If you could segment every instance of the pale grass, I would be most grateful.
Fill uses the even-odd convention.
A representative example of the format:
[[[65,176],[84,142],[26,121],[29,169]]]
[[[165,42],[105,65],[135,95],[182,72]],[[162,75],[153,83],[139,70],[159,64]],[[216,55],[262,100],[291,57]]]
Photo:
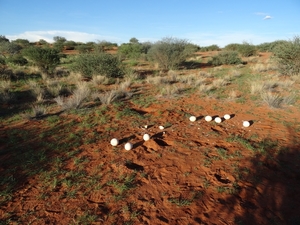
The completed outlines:
[[[296,81],[290,80],[285,80],[283,81],[278,81],[278,86],[279,86],[286,89],[287,88],[289,88],[293,86],[295,82]]]
[[[202,93],[206,93],[216,88],[211,84],[210,85],[202,84],[201,84],[198,88],[199,92]]]
[[[96,86],[102,84],[107,84],[109,83],[109,79],[105,76],[101,75],[93,75],[92,78],[91,82]]]
[[[163,96],[173,96],[179,94],[184,90],[183,86],[171,84],[167,84],[160,87],[160,94]]]
[[[253,66],[251,68],[253,72],[266,72],[268,70],[266,66],[264,64],[260,63],[256,64]]]
[[[236,92],[238,91],[232,90],[231,90],[228,95],[228,99],[230,100],[234,100],[240,97],[240,95]]]
[[[119,84],[119,89],[124,90],[129,89],[133,82],[130,78],[127,78],[126,80]]]
[[[199,74],[199,76],[207,78],[211,78],[214,76],[210,73],[205,71],[200,71]],[[214,69],[214,71],[216,67],[217,68],[216,66]]]
[[[76,109],[80,108],[82,105],[84,101],[84,100],[88,98],[90,94],[90,88],[89,88],[87,83],[83,82],[78,82],[76,86],[76,88],[73,92],[72,96],[65,101],[64,101],[62,106],[63,110]]]
[[[38,105],[33,105],[32,107],[32,111],[30,115],[27,116],[30,118],[38,118],[42,116],[46,115],[47,111],[47,108],[45,106],[37,104]]]
[[[230,82],[228,80],[223,78],[221,78],[213,80],[212,85],[217,88],[225,86]]]
[[[62,84],[59,80],[55,79],[53,80],[50,79],[46,80],[47,91],[54,97],[55,97],[59,96],[63,89],[63,85]]]
[[[78,82],[82,80],[82,75],[79,73],[71,72],[69,76],[63,78],[64,81],[68,83],[74,83]]]
[[[29,84],[30,90],[32,94],[37,100],[41,100],[41,99],[44,95],[45,94],[43,89],[41,87],[37,82],[33,80],[28,80],[30,81],[27,81],[28,86]]]
[[[264,103],[265,102],[269,107],[274,108],[280,108],[283,102],[283,98],[280,94],[269,92],[271,91],[266,91],[268,92],[263,92],[261,93],[261,97]]]
[[[98,97],[101,103],[107,105],[108,105],[114,102],[119,98],[124,95],[123,91],[119,90],[114,90],[116,89],[108,91],[107,92],[98,94]]]
[[[250,90],[251,94],[258,94],[256,93],[260,94],[266,89],[265,84],[259,81],[253,81],[252,83],[251,81]]]
[[[0,91],[3,92],[8,92],[11,87],[11,81],[9,80],[0,80]]]

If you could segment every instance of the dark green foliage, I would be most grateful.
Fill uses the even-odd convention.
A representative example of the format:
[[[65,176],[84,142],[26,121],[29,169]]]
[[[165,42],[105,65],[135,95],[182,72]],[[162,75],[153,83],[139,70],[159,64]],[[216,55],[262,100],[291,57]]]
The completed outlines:
[[[64,48],[66,40],[67,42],[66,38],[58,36],[54,36],[56,37],[53,37],[53,39],[55,42],[53,44],[53,48],[54,48],[59,51],[62,51]]]
[[[3,41],[1,42],[0,43],[0,54],[5,57],[7,56],[5,55],[11,55],[19,53],[22,48],[21,46],[15,43],[12,43]]]
[[[21,46],[23,48],[30,46],[30,42],[26,39],[17,39],[11,42]]]
[[[6,61],[15,65],[17,65],[22,66],[27,64],[28,62],[26,58],[24,58],[21,54],[17,54],[12,56],[9,57],[9,59],[8,57]]]
[[[244,44],[239,45],[238,50],[238,52],[242,55],[240,56],[247,57],[248,57],[256,55],[256,47],[253,45],[246,42],[242,43]]]
[[[217,45],[209,45],[211,46],[201,47],[199,50],[203,52],[210,51],[220,51],[221,50],[219,46]]]
[[[93,45],[85,44],[79,44],[81,45],[77,45],[75,48],[77,51],[78,49],[78,52],[82,54],[85,53],[91,52],[93,49]]]
[[[278,40],[273,42],[267,43],[263,43],[259,45],[257,45],[257,50],[261,52],[273,52],[276,46],[278,46],[278,45],[287,43],[287,41],[283,40]]]
[[[238,49],[240,45],[241,44],[236,43],[232,43],[227,45],[224,47],[224,50],[229,51],[238,51]]]
[[[285,75],[299,75],[300,73],[300,37],[296,36],[293,40],[287,42],[283,42],[275,47],[273,52],[276,60],[277,61],[280,72],[284,74]]]
[[[241,59],[236,51],[223,51],[225,52],[220,52],[218,55],[214,56],[210,62],[213,66],[226,65],[235,64],[239,64],[243,63]]]
[[[156,63],[163,69],[169,70],[170,69],[177,69],[181,63],[182,64],[185,61],[187,57],[194,53],[194,49],[189,48],[189,44],[186,40],[173,38],[163,38],[162,40],[155,43],[151,47],[148,52],[148,59]]]
[[[74,50],[77,44],[75,41],[66,41],[65,43],[64,41],[64,46],[65,50]]]
[[[0,64],[1,66],[6,65],[6,62],[4,58],[2,57],[0,57]]]
[[[110,78],[114,78],[121,77],[123,74],[121,67],[121,64],[117,57],[113,56],[113,55],[102,52],[103,53],[90,53],[82,54],[78,55],[74,62],[73,67],[72,66],[73,71],[81,73],[83,76],[87,77],[91,77],[96,74],[101,75],[103,75]]]
[[[49,74],[53,73],[53,72],[56,67],[60,62],[60,60],[59,51],[55,49],[50,48],[30,47],[23,50],[23,55],[25,56],[35,64],[41,71],[46,73]]]
[[[0,42],[9,42],[9,38],[8,40],[4,35],[0,35]]]
[[[143,52],[143,46],[141,44],[137,43],[125,43],[127,44],[122,44],[118,49],[118,54],[123,58],[134,59],[138,59]]]
[[[253,45],[246,42],[245,42],[242,44],[234,43],[226,45],[224,49],[224,50],[229,51],[236,51],[242,55],[240,56],[247,57],[251,56],[256,55],[256,46]]]

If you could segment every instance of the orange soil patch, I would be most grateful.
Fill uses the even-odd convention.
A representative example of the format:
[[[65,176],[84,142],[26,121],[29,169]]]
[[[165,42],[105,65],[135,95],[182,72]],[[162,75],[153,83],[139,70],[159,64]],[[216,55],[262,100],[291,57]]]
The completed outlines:
[[[125,103],[134,113],[118,117],[118,112],[125,111],[124,105],[108,106],[104,113],[102,105],[88,110],[81,114],[60,114],[57,122],[50,123],[46,120],[26,121],[8,125],[3,124],[0,128],[1,143],[0,147],[1,175],[7,170],[12,171],[11,178],[16,182],[15,187],[9,198],[2,202],[0,208],[0,220],[11,219],[11,224],[71,224],[76,222],[80,224],[290,224],[299,222],[300,196],[299,182],[300,156],[299,109],[292,106],[287,109],[271,109],[264,106],[258,106],[250,101],[244,104],[210,98],[202,98],[195,94],[174,98],[158,98],[158,102],[154,103],[147,107],[142,107],[133,100]],[[24,160],[16,162],[12,159],[13,153],[6,151],[10,149],[22,153],[34,149],[37,155],[41,150],[41,146],[45,147],[47,160],[42,164],[35,164],[41,159],[37,158],[31,164],[26,162],[32,158],[24,155]],[[232,118],[219,124],[205,121],[203,117],[208,115],[221,117],[225,114],[231,114]],[[133,150],[129,151],[124,150],[124,144],[128,141],[134,144]],[[121,141],[117,147],[112,147],[109,140],[114,137]],[[145,133],[151,134],[151,139],[145,143],[142,138]],[[241,125],[244,120],[251,121],[252,125],[246,128]],[[189,122],[189,115],[197,116],[197,122]],[[66,146],[61,150],[51,149],[55,146],[59,149],[61,145]],[[158,129],[159,124],[165,126],[164,130]],[[71,142],[78,142],[79,146],[73,146]],[[36,170],[31,176],[30,170]],[[47,143],[52,144],[48,150]],[[146,130],[143,125],[149,125]]]

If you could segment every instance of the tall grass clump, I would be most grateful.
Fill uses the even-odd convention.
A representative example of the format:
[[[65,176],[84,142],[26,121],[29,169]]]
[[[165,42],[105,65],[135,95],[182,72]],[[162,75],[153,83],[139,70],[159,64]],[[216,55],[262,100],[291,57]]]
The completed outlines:
[[[94,75],[100,75],[105,76],[109,78],[118,78],[123,76],[123,69],[122,69],[120,60],[116,57],[110,54],[102,52],[98,53],[93,53],[79,54],[77,58],[74,61],[72,68],[72,70],[80,73],[85,77],[90,78]]]
[[[149,50],[147,55],[149,60],[155,63],[158,63],[159,67],[166,70],[177,69],[180,65],[182,63],[186,60],[186,58],[196,51],[196,49],[191,47],[191,46],[186,40],[173,38],[163,38],[162,40],[157,42],[153,44]]]
[[[55,98],[54,99],[59,106],[61,106],[62,110],[65,110],[78,109],[83,106],[84,101],[89,97],[91,91],[90,90],[87,83],[79,83],[76,85],[76,89],[72,92],[72,96],[66,99],[62,98],[64,97],[59,96]]]
[[[285,75],[295,75],[300,74],[300,36],[295,36],[292,41],[283,42],[279,44],[275,47],[273,51],[275,60],[276,60],[278,68],[281,73]]]
[[[209,63],[213,65],[214,66],[224,65],[238,64],[242,64],[243,62],[241,58],[239,57],[238,52],[234,51],[223,51],[225,52],[220,52],[218,55],[214,56],[213,57],[211,61]]]

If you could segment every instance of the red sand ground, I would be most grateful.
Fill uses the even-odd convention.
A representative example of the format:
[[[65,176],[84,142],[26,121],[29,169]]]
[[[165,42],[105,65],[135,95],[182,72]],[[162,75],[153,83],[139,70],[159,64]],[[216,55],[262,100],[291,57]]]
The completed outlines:
[[[82,150],[75,156],[89,159],[83,166],[85,176],[78,178],[84,181],[90,177],[96,177],[96,183],[81,183],[78,189],[75,185],[70,188],[61,184],[52,189],[41,181],[40,174],[23,177],[18,167],[14,175],[19,182],[10,200],[0,205],[0,220],[11,218],[11,224],[208,224],[300,224],[300,175],[299,108],[293,106],[283,109],[271,109],[264,105],[258,106],[249,100],[244,104],[210,98],[202,98],[195,94],[174,98],[159,98],[159,102],[154,103],[144,109],[130,100],[125,104],[147,119],[141,120],[134,116],[125,117],[117,120],[114,106],[108,106],[107,122],[90,127],[81,128],[86,122],[82,115],[61,113],[57,127],[73,122],[73,126],[68,130],[60,130],[62,138],[84,129],[83,140],[90,135],[97,134],[102,138],[94,143],[83,143],[77,148],[71,148],[66,151]],[[46,120],[25,121],[0,126],[1,140],[0,151],[4,151],[9,144],[4,141],[9,139],[8,132],[14,130],[27,131],[27,139],[22,143],[13,143],[21,148],[25,145],[34,148],[38,142],[54,142],[63,143],[63,140],[51,140],[52,136],[40,137],[41,132],[53,129]],[[218,124],[214,122],[207,123],[202,116],[222,116],[226,113],[233,114],[233,118]],[[124,182],[131,174],[137,174],[134,180],[122,194],[111,181]],[[79,167],[71,158],[61,165],[66,172],[65,176]],[[94,108],[83,113],[96,121],[100,120]],[[120,146],[112,147],[109,142],[112,137],[122,138]],[[124,147],[125,140],[134,143],[133,151],[125,151]],[[145,142],[141,139],[144,133],[149,133],[152,137],[150,141]],[[248,120],[254,123],[248,128],[242,127],[242,120]],[[1,162],[9,160],[10,154],[0,154]],[[190,122],[187,115],[194,115],[198,118],[196,122]],[[65,196],[74,189],[77,189],[73,197]],[[167,126],[164,131],[158,130],[159,125]],[[93,221],[89,221],[87,215],[94,215]],[[146,130],[140,126],[147,124],[151,125]],[[0,174],[4,173],[5,168],[0,166]],[[49,152],[48,158],[56,157]],[[54,170],[49,167],[47,171]],[[246,144],[252,144],[252,148]],[[44,194],[44,198],[39,197]]]

